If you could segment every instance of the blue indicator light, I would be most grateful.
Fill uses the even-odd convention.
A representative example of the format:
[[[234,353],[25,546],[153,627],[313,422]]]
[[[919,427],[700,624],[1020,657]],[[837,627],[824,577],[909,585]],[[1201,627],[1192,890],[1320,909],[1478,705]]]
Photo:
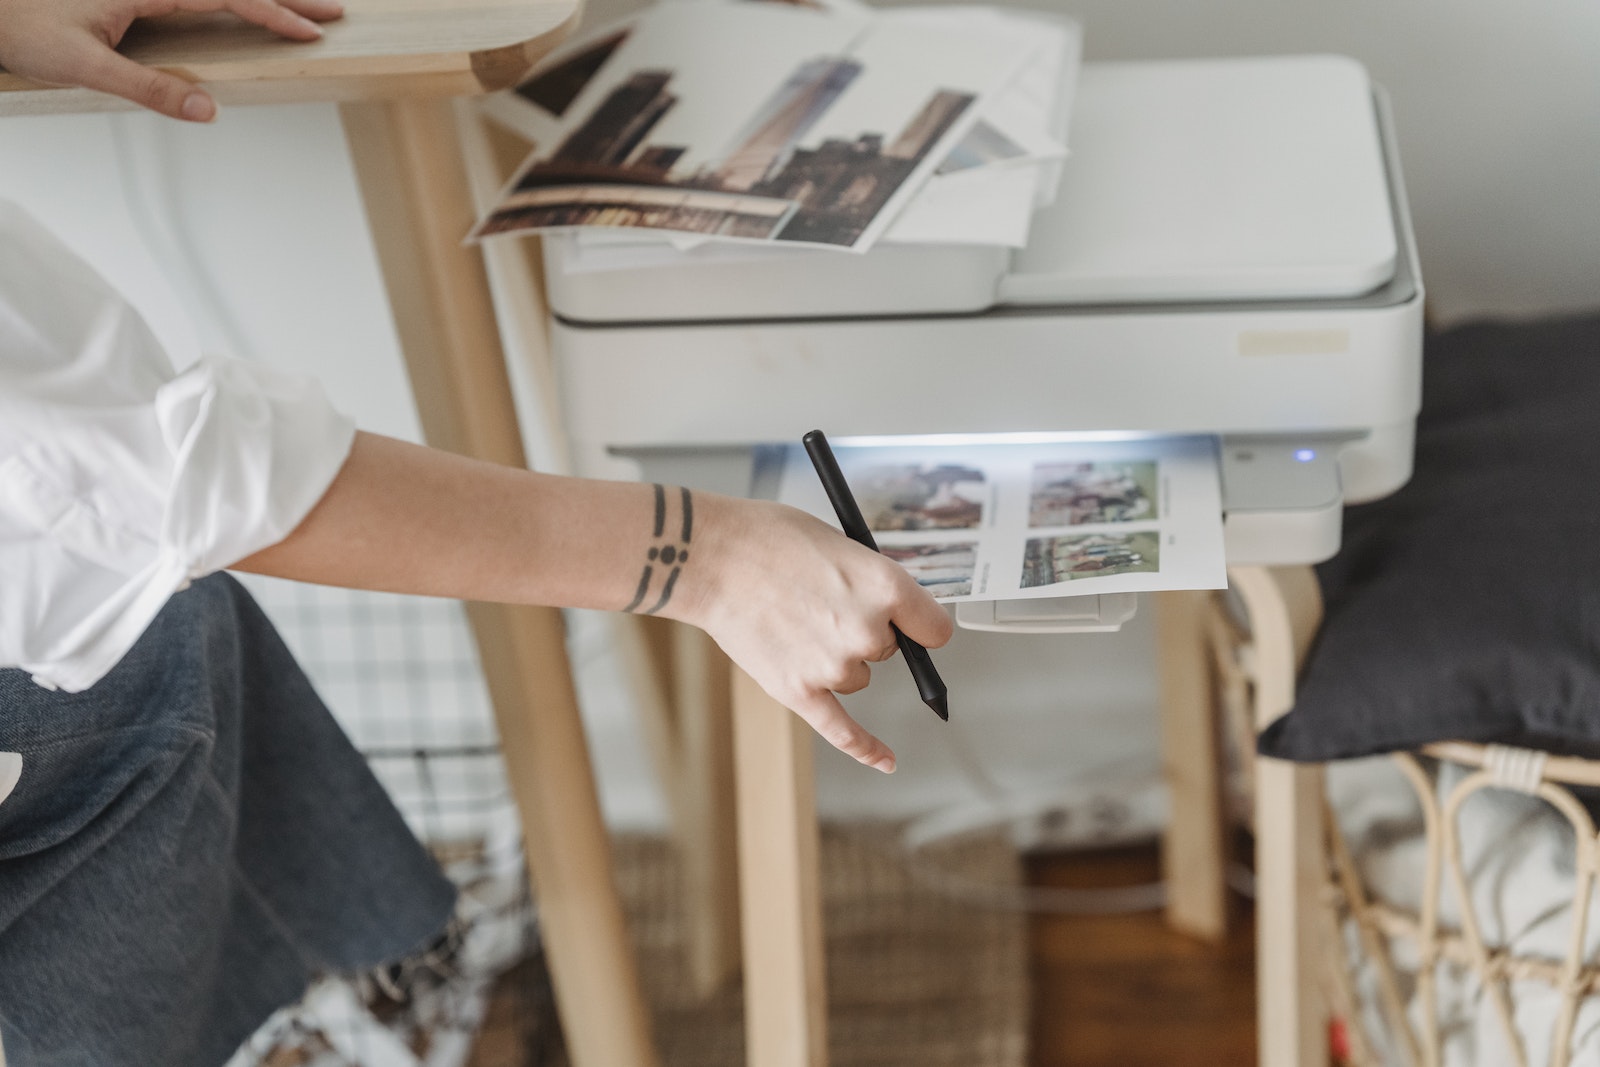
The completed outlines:
[[[1295,451],[1294,458],[1299,462],[1305,463],[1316,459],[1316,452],[1311,449],[1302,448]]]

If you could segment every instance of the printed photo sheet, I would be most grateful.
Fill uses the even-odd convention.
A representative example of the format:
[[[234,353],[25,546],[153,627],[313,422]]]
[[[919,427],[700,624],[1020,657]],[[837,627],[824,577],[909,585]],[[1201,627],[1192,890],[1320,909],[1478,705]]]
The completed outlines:
[[[1167,439],[974,445],[833,447],[839,463],[881,551],[902,564],[941,601],[984,601],[1143,591],[1220,588],[1226,585],[1218,462],[1214,442],[1206,437]],[[836,525],[836,518],[805,451],[797,445],[789,453],[780,482],[779,499]]]
[[[1017,76],[1017,66],[1007,34],[972,35],[946,23],[891,24],[875,17],[773,4],[675,3],[654,8],[565,48],[517,88],[498,95],[485,109],[537,145],[470,236],[479,238],[507,232],[604,226],[695,234],[719,239],[811,245],[865,251],[973,126],[986,104]]]

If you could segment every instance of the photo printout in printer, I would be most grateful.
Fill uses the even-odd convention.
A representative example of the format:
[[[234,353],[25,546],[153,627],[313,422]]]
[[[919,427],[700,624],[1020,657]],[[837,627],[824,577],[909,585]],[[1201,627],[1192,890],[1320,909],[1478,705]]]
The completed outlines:
[[[1221,588],[1226,585],[1220,487],[1215,441],[1211,438],[1187,437],[1072,442],[933,445],[835,446],[834,452],[882,552],[899,562],[940,601],[989,601],[1164,590]],[[832,523],[832,510],[804,451],[797,446],[789,451],[779,486],[778,499]]]

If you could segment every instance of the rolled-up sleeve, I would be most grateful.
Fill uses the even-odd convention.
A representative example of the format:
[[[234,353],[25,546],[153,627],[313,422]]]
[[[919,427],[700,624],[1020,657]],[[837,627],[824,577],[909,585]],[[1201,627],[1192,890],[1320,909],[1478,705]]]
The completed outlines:
[[[125,299],[21,209],[0,201],[0,667],[22,667],[43,685],[74,691],[90,687],[126,653],[175,590],[285,538],[320,499],[347,458],[354,433],[352,421],[334,409],[316,382],[249,361],[205,358],[178,374],[153,333]]]

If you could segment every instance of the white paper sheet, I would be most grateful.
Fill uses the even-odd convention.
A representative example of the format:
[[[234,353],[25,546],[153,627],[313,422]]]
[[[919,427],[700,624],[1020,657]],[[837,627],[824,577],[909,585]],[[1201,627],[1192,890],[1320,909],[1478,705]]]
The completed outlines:
[[[882,552],[898,560],[942,602],[985,601],[1160,590],[1221,588],[1226,585],[1218,463],[1214,440],[1202,437],[1127,440],[920,446],[833,447],[838,461]],[[836,525],[834,513],[803,448],[792,448],[780,479],[779,499]]]
[[[1013,162],[1032,163],[1063,158],[1066,148],[1053,131],[1065,132],[1065,123],[1057,123],[1057,114],[1070,111],[1070,90],[1075,84],[1082,43],[1081,24],[1068,17],[1028,10],[978,6],[903,7],[877,11],[859,0],[756,0],[859,18],[877,17],[893,24],[920,22],[966,32],[1009,33],[1020,70],[1012,85],[985,105],[972,130],[958,143],[936,170],[937,175],[978,165],[1003,165]],[[993,151],[996,136],[1015,145],[1015,151],[996,156]],[[664,0],[670,2],[707,2],[703,0]]]
[[[660,6],[566,48],[520,87],[498,95],[488,111],[538,144],[473,233],[474,238],[521,230],[603,225],[686,232],[728,240],[813,244],[863,251],[877,239],[995,95],[1016,77],[1015,36],[990,19],[974,32],[949,24],[813,11],[781,4],[683,3]]]
[[[1016,36],[1020,51],[1029,56],[1014,81],[987,105],[972,130],[891,224],[883,239],[899,244],[980,244],[1025,247],[1034,211],[1052,202],[1061,177],[1072,98],[1081,64],[1082,27],[1073,20],[1039,13],[998,9],[957,7],[906,10],[905,15],[934,23],[997,23]],[[986,132],[1015,145],[1016,152],[1008,156],[984,140]],[[983,166],[961,168],[963,159],[984,159]]]
[[[1069,135],[1073,101],[1082,61],[1083,34],[1081,25],[1068,17],[1036,11],[1011,11],[1007,16],[1032,21],[1045,33],[1052,24],[1061,35],[1061,50],[1051,56],[1055,63],[1036,63],[1021,71],[1004,96],[1004,108],[1015,109],[1014,124],[1032,129],[1035,122],[1042,122],[1041,131],[1062,146],[1070,146]],[[1059,187],[1065,156],[1045,161],[1036,193],[1036,207],[1043,208],[1053,203]]]
[[[935,245],[977,245],[1025,248],[1031,228],[1039,183],[1043,180],[1043,163],[1031,166],[987,167],[932,177],[884,233],[884,243]]]

